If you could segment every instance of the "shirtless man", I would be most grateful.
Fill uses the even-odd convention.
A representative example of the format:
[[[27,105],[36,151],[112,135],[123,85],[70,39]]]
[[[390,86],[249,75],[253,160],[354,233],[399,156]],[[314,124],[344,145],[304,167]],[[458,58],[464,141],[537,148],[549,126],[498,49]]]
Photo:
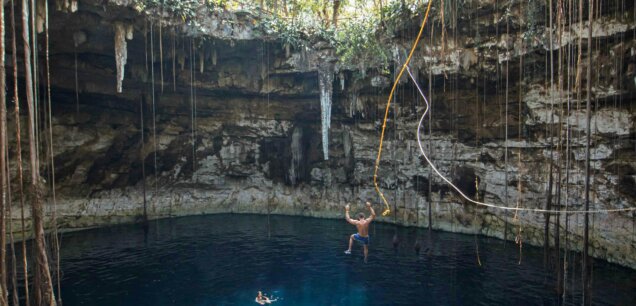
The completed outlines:
[[[351,219],[349,214],[350,206],[347,204],[345,208],[345,215],[347,222],[357,227],[358,233],[351,235],[349,241],[349,248],[345,252],[345,254],[351,254],[352,245],[354,239],[362,243],[364,250],[364,256],[366,260],[368,253],[369,235],[368,233],[369,225],[374,219],[376,215],[371,205],[367,200],[366,205],[369,209],[371,214],[370,217],[365,219],[364,213],[358,213],[358,220]]]

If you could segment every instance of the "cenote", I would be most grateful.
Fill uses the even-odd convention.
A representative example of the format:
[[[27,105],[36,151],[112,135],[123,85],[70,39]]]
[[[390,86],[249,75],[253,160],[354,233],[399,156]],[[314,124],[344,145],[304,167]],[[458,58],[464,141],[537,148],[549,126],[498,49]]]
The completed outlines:
[[[253,300],[259,290],[278,298],[274,305],[559,305],[554,278],[543,271],[541,248],[525,246],[522,260],[519,265],[519,251],[514,243],[495,239],[396,226],[379,223],[371,226],[370,255],[365,265],[360,246],[355,244],[352,255],[344,255],[348,237],[354,229],[343,220],[335,220],[282,216],[223,214],[167,219],[151,222],[146,234],[140,225],[122,225],[63,234],[62,243],[62,295],[65,305],[256,305]],[[594,305],[633,305],[636,298],[636,271],[595,260],[592,297]],[[569,275],[566,305],[580,305],[580,279]],[[415,254],[413,246],[418,236],[422,245],[420,255]],[[475,243],[479,243],[480,266],[477,261]],[[392,246],[395,233],[399,239],[397,250]],[[568,254],[569,258],[578,260],[581,254]],[[575,262],[575,273],[580,273],[580,264]]]
[[[23,0],[5,0],[0,7],[0,247],[0,306],[255,305],[268,302],[259,291],[279,305],[636,305],[636,0]],[[349,238],[364,241],[370,233],[369,258],[363,258],[364,246],[352,240],[353,254],[346,254]],[[349,206],[352,219],[344,219]]]

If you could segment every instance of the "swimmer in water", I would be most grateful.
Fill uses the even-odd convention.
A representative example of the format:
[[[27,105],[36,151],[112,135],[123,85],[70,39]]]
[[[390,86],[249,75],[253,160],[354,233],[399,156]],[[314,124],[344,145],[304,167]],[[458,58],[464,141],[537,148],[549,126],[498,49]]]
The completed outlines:
[[[370,217],[365,219],[364,213],[359,213],[357,216],[357,220],[351,219],[349,213],[351,207],[347,204],[345,208],[345,217],[347,221],[351,224],[356,226],[359,232],[351,235],[349,241],[349,248],[345,252],[345,254],[351,254],[352,245],[354,240],[358,241],[363,244],[365,262],[368,256],[369,234],[369,225],[375,218],[376,214],[371,205],[371,203],[367,201],[366,206],[370,211],[371,214]]]
[[[261,291],[258,291],[258,294],[256,298],[255,297],[255,302],[261,305],[270,304],[273,302],[274,302],[278,299],[271,299],[264,295],[263,295]]]

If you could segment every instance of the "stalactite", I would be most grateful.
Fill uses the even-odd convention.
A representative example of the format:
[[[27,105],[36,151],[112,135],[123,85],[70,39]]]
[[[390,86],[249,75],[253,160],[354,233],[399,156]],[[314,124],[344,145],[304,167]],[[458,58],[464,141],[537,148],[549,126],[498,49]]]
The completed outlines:
[[[181,53],[179,53],[177,57],[177,61],[178,61],[180,67],[180,71],[184,71],[185,69],[185,55]]]
[[[72,13],[76,12],[78,9],[78,0],[56,0],[56,9],[59,11],[63,11],[67,12]]]
[[[353,91],[349,96],[349,100],[350,102],[349,107],[348,114],[350,118],[354,118],[356,114],[358,111],[358,107],[360,104],[359,94],[357,91]]]
[[[205,49],[206,48],[202,47],[203,50],[199,53],[199,71],[202,75],[204,73],[205,65]]]
[[[331,112],[333,88],[334,68],[333,64],[325,64],[320,66],[318,73],[319,79],[320,96],[321,114],[322,136],[322,144],[324,160],[329,160],[329,132],[331,124]]]
[[[302,128],[296,126],[293,130],[291,140],[291,152],[292,156],[290,168],[289,173],[289,179],[291,184],[295,186],[298,181],[300,172],[300,168],[303,157],[302,146]],[[350,149],[350,142],[349,144],[349,148],[345,148],[345,154],[347,154],[347,149],[351,150]],[[345,136],[343,140],[347,139]]]
[[[36,110],[34,102],[34,96],[33,79],[31,63],[31,49],[29,45],[29,8],[26,0],[22,2],[23,15],[22,17],[24,49],[25,56],[24,56],[26,92],[27,103],[29,116],[29,136],[31,179],[31,193],[33,197],[32,208],[32,218],[34,238],[35,257],[34,286],[35,301],[37,305],[56,305],[52,282],[46,250],[47,250],[44,234],[44,230],[42,190],[36,152],[35,123],[35,116]]]
[[[125,25],[118,21],[115,25],[115,53],[117,68],[117,92],[120,93],[122,92],[122,83],[124,79],[124,71],[127,60],[127,45],[125,37]]]
[[[124,79],[125,71],[125,66],[127,62],[127,40],[132,40],[133,36],[132,27],[131,25],[127,25],[122,22],[115,22],[114,25],[115,34],[114,39],[115,43],[115,54],[117,73],[117,93],[123,93],[122,83]]]
[[[40,34],[44,32],[45,22],[46,17],[45,14],[45,9],[46,11],[45,4],[49,1],[36,1],[36,4],[37,8],[35,12],[36,24],[35,26],[38,34]]]

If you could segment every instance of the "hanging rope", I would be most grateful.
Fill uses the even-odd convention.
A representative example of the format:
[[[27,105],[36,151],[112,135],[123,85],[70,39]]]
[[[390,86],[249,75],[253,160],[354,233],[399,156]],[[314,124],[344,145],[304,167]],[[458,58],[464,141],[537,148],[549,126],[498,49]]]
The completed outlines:
[[[384,216],[388,216],[391,212],[389,205],[384,195],[380,189],[377,180],[379,165],[381,159],[382,149],[386,126],[386,124],[388,117],[391,103],[396,89],[400,79],[408,65],[417,47],[425,26],[427,22],[431,6],[433,1],[429,1],[425,14],[425,16],[416,39],[412,46],[408,56],[396,78],[389,95],[385,111],[380,140],[377,157],[375,163],[373,181],[376,191],[381,198],[385,206],[385,209],[382,214]]]
[[[571,211],[528,208],[499,206],[492,204],[476,201],[467,196],[455,185],[446,177],[442,174],[439,171],[427,156],[422,145],[420,134],[422,124],[429,110],[429,104],[428,100],[424,94],[416,80],[413,76],[408,66],[405,66],[408,73],[426,104],[426,108],[419,122],[417,132],[417,139],[421,154],[435,173],[466,200],[474,204],[481,206],[505,210],[516,211],[538,212],[541,213],[580,213],[584,214],[593,213],[621,212],[636,211],[636,207],[611,209],[595,210],[577,210]]]

